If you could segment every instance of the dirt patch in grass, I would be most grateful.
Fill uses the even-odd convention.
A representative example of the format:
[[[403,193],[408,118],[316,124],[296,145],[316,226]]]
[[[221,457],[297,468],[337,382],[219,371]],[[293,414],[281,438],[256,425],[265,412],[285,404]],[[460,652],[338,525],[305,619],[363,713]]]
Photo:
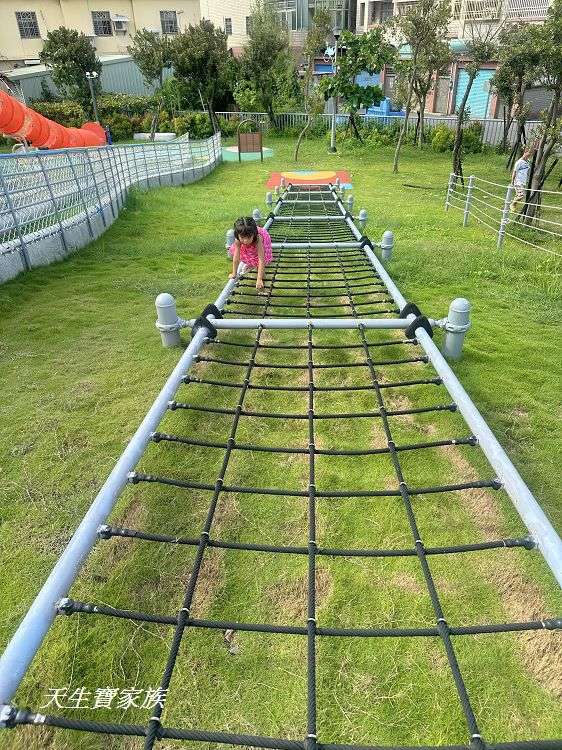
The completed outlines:
[[[499,594],[507,618],[513,621],[543,620],[549,616],[544,599],[539,589],[524,578],[506,558],[501,567],[487,565],[483,560],[478,566],[482,576]],[[525,668],[542,687],[558,698],[562,698],[562,651],[556,632],[526,631],[517,636],[518,649]],[[502,513],[497,501],[489,489],[470,489],[461,492],[461,500],[472,521],[486,539],[498,538],[503,535]],[[461,448],[445,447],[440,449],[464,481],[474,481],[478,479],[478,473],[464,456]],[[397,587],[417,594],[419,586],[415,580],[403,575],[394,578],[393,582]],[[393,408],[407,409],[412,405],[407,396],[397,395],[388,399],[387,404]],[[422,425],[421,430],[430,437],[436,433],[435,425]],[[443,592],[451,589],[451,584],[444,579],[438,581],[438,589]],[[410,423],[416,421],[411,414],[404,418]],[[478,563],[478,559],[475,555],[474,560]]]
[[[292,621],[303,620],[307,613],[307,599],[308,581],[306,576],[278,581],[266,589],[265,594],[268,600],[277,607]],[[315,581],[316,595],[316,607],[320,608],[331,595],[333,586],[331,572],[325,568],[317,568]]]
[[[413,575],[405,573],[397,573],[392,575],[389,582],[393,586],[405,592],[420,595],[422,595],[426,590],[423,584]]]
[[[514,621],[542,620],[548,617],[546,603],[538,587],[526,580],[523,575],[516,570],[506,555],[501,567],[486,565],[483,561],[479,565],[480,573],[498,592],[507,617]],[[562,698],[562,651],[558,634],[552,632],[536,631],[526,631],[517,635],[518,648],[525,668],[542,687],[558,698]],[[486,539],[502,536],[502,514],[496,499],[489,490],[470,489],[462,492],[462,501],[472,520]],[[451,462],[463,477],[466,482],[478,479],[477,473],[461,452],[460,448],[444,449]]]
[[[223,569],[224,563],[225,551],[213,548],[206,550],[197,580],[197,584],[191,608],[192,616],[200,618],[204,617],[209,611],[217,590],[222,584],[224,573]],[[221,499],[216,510],[211,532],[211,537],[222,538],[222,530],[228,526],[239,513],[239,506],[236,497],[229,495],[225,495]],[[191,569],[181,577],[182,586],[187,587],[191,573]]]

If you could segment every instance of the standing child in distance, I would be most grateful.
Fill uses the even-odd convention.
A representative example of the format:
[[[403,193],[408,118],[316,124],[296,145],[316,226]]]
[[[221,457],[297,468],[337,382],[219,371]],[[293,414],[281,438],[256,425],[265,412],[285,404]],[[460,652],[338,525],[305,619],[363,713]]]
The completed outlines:
[[[526,191],[530,166],[530,159],[533,153],[532,148],[526,148],[523,152],[521,158],[516,161],[513,169],[511,181],[515,188],[515,195],[510,206],[510,212],[515,213],[517,209],[517,204],[525,200]]]
[[[265,266],[272,261],[272,248],[270,234],[263,228],[258,226],[252,217],[240,217],[234,224],[234,232],[235,240],[228,250],[233,260],[232,272],[228,278],[235,278],[240,260],[248,266],[257,269],[256,288],[260,293],[264,287],[263,279]]]

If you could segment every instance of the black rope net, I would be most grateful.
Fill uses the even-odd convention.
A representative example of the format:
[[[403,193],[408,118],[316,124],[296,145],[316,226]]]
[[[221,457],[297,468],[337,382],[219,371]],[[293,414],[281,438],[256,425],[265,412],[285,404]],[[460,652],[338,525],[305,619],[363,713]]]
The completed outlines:
[[[322,659],[341,659],[341,672],[354,674],[354,664],[332,652],[343,644],[358,643],[353,662],[362,650],[370,654],[369,669],[375,669],[379,639],[392,639],[407,654],[409,639],[426,639],[430,662],[438,652],[465,727],[465,740],[448,742],[445,731],[439,748],[482,750],[551,750],[562,747],[560,740],[490,742],[484,735],[473,698],[480,681],[469,665],[471,692],[458,656],[469,636],[561,629],[561,619],[530,619],[513,622],[465,622],[457,603],[463,592],[440,592],[439,580],[447,566],[469,567],[470,557],[495,550],[503,556],[534,548],[525,535],[456,541],[453,519],[467,494],[501,488],[487,466],[481,477],[468,476],[464,457],[451,465],[445,451],[475,451],[477,445],[417,342],[397,331],[263,330],[222,332],[207,344],[171,405],[165,428],[153,435],[153,445],[130,480],[135,487],[176,493],[160,529],[104,526],[99,537],[120,544],[149,543],[157,548],[191,553],[181,599],[173,610],[163,602],[161,611],[146,612],[101,601],[66,600],[60,611],[124,621],[129,627],[159,625],[165,635],[167,657],[158,685],[168,702],[151,707],[145,724],[108,723],[20,709],[13,724],[35,724],[120,736],[137,736],[144,750],[151,750],[165,739],[288,750],[346,750],[390,746],[376,737],[361,746],[352,742],[354,730],[343,722],[324,737],[319,729],[325,723],[327,686],[322,676]],[[301,731],[282,736],[241,732],[235,714],[222,728],[174,728],[166,718],[186,676],[177,666],[195,633],[217,633],[232,643],[245,634],[256,638],[287,637],[302,666]],[[392,300],[361,248],[279,248],[267,272],[265,296],[255,295],[255,271],[240,278],[227,304],[225,317],[351,317],[396,315]],[[247,585],[260,593],[260,571],[271,565],[280,581],[297,566],[302,575],[299,606],[288,607],[281,596],[270,619],[261,619],[258,603],[244,612],[226,584],[221,592],[217,617],[200,603],[210,585],[206,562],[217,554],[230,555],[232,576],[250,575]],[[365,589],[348,591],[330,623],[323,614],[323,582],[328,566],[386,564],[385,577],[406,569],[406,578],[396,577],[395,598],[372,612],[360,605],[380,583],[372,571],[359,576]],[[283,215],[319,199],[328,216],[337,212],[334,195],[324,189],[288,189],[281,210]],[[318,240],[320,230],[312,222],[272,222],[272,238]],[[322,229],[322,240],[348,235],[348,225],[341,219]],[[193,510],[200,529],[190,535],[179,534],[180,519]],[[242,679],[243,667],[223,651],[223,661],[213,668],[234,671],[234,680]],[[413,719],[403,747],[414,745],[423,734]],[[295,541],[289,528],[304,518],[307,531]],[[377,515],[396,526],[377,537]],[[238,523],[224,521],[230,507],[241,508]],[[206,674],[207,702],[217,699]],[[456,615],[449,621],[444,599]],[[419,685],[419,690],[437,690],[439,686]],[[195,669],[194,684],[205,677]],[[374,701],[370,709],[375,717],[379,709]],[[386,737],[382,714],[380,737]],[[390,671],[389,684],[399,678]]]

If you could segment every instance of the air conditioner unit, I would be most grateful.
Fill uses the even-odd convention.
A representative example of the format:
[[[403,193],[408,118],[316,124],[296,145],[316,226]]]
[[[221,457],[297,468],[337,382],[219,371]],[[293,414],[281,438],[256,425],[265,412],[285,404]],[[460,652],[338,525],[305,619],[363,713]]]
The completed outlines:
[[[128,26],[130,19],[126,16],[121,15],[117,14],[112,14],[111,18],[113,26],[114,32],[117,34],[126,34],[128,31]]]

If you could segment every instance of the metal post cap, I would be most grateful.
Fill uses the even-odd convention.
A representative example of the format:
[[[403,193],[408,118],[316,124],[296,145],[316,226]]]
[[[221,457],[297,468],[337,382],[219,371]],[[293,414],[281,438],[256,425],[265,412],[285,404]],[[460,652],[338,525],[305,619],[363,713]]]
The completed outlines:
[[[155,304],[156,308],[162,308],[166,307],[175,306],[176,303],[174,298],[171,294],[167,293],[161,293],[156,297]]]
[[[394,236],[393,231],[387,230],[382,234],[381,245],[382,248],[392,248],[394,244]]]
[[[366,209],[362,208],[363,209],[360,209],[358,216],[359,221],[366,221],[368,217],[368,213]]]
[[[467,313],[471,310],[471,305],[469,301],[465,298],[456,298],[450,303],[449,312],[452,313]]]

